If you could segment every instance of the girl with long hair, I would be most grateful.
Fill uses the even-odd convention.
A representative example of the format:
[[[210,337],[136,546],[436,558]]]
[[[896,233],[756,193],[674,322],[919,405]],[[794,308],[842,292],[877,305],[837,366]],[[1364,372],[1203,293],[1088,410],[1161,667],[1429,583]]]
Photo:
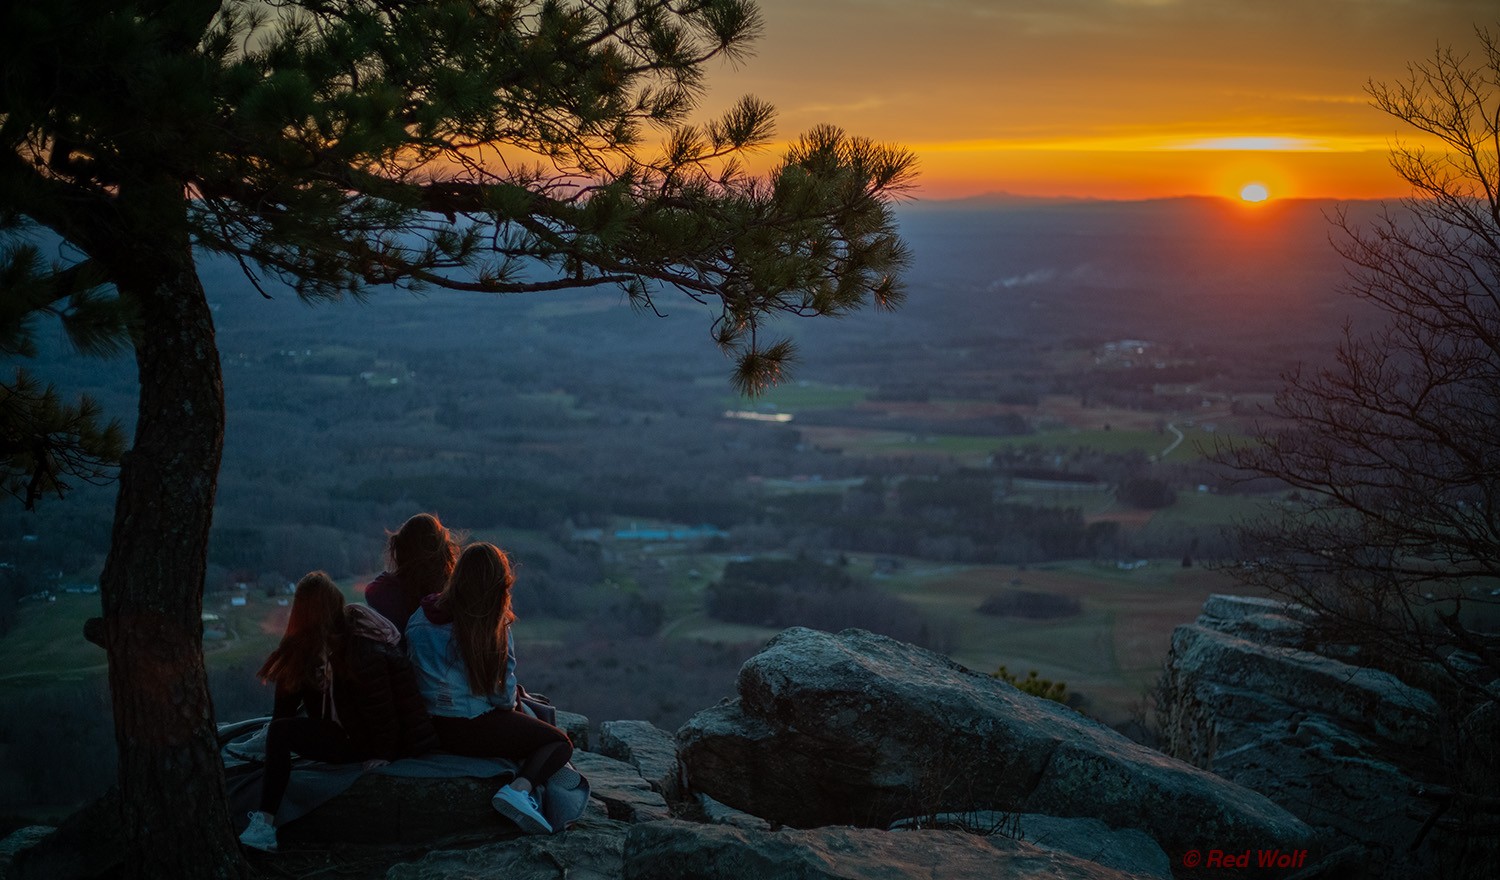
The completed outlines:
[[[507,555],[490,543],[477,543],[464,548],[442,593],[425,598],[407,623],[406,640],[442,750],[469,756],[506,758],[520,763],[519,776],[495,793],[493,806],[529,833],[549,833],[553,830],[541,812],[533,791],[570,760],[574,748],[565,732],[526,713],[516,702],[515,653],[511,627],[516,618],[510,604],[515,575]]]
[[[404,632],[407,621],[425,596],[439,592],[445,587],[459,553],[459,544],[454,534],[433,514],[422,513],[410,517],[395,533],[389,533],[385,555],[389,567],[367,586],[365,592],[366,602]]]
[[[274,818],[290,779],[292,754],[330,763],[363,763],[366,769],[437,749],[438,743],[407,657],[399,646],[399,634],[389,622],[363,605],[347,605],[341,592],[326,574],[318,570],[303,577],[297,584],[285,633],[257,674],[263,682],[275,685],[273,716],[266,733],[266,759],[259,810],[250,814],[250,822],[239,840],[248,846],[268,851],[276,850]]]

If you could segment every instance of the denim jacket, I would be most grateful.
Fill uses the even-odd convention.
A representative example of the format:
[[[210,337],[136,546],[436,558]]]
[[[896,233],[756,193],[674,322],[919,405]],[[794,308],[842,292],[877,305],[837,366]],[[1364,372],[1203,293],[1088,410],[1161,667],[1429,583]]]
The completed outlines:
[[[419,689],[431,715],[445,717],[472,718],[496,708],[513,709],[516,687],[514,637],[507,638],[508,648],[503,686],[495,694],[477,695],[471,691],[466,668],[453,633],[451,619],[434,602],[436,595],[427,597],[408,620],[405,633],[407,648],[415,670]]]

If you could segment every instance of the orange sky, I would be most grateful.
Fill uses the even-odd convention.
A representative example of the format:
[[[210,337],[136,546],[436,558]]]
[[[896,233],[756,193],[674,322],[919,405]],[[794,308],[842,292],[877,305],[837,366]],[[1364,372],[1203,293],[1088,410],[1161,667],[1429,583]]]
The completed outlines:
[[[752,59],[712,70],[708,110],[750,92],[778,106],[780,135],[789,138],[819,122],[832,122],[854,133],[906,145],[921,157],[921,198],[948,198],[999,192],[1030,195],[1141,198],[1183,195],[1234,195],[1248,181],[1263,182],[1274,197],[1389,197],[1407,193],[1386,162],[1387,147],[1401,126],[1369,106],[1363,90],[1368,79],[1398,80],[1409,62],[1429,57],[1438,43],[1474,48],[1473,25],[1500,21],[1493,0],[759,0],[767,24]]]

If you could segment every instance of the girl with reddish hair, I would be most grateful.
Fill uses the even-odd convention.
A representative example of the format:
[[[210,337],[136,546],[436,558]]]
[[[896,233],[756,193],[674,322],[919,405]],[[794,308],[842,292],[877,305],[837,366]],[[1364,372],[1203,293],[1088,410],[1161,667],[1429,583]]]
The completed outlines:
[[[443,751],[472,756],[508,758],[521,764],[518,777],[494,794],[492,806],[530,833],[549,833],[553,830],[542,814],[533,791],[570,760],[573,748],[566,732],[523,711],[516,701],[515,650],[510,627],[516,619],[510,604],[515,575],[507,555],[492,544],[476,543],[464,548],[442,593],[426,597],[407,623],[406,640],[417,674],[418,683]]]
[[[369,605],[397,626],[398,630],[404,632],[408,620],[425,596],[440,592],[445,587],[459,553],[459,545],[453,533],[445,527],[435,515],[424,513],[412,516],[395,532],[389,534],[386,551],[389,567],[365,588],[365,599]]]
[[[341,592],[326,574],[320,571],[306,575],[297,583],[285,634],[257,673],[263,682],[275,685],[273,716],[266,733],[266,757],[260,804],[240,838],[245,845],[267,851],[276,850],[274,818],[290,780],[292,754],[329,763],[363,763],[366,769],[437,749],[438,743],[408,659],[399,646],[400,635],[389,622],[363,605],[347,605]]]

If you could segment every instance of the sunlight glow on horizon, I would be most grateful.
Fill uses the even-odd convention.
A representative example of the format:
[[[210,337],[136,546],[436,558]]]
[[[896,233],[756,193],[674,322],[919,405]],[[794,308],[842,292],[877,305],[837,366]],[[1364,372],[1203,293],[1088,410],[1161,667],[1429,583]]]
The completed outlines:
[[[1239,195],[1242,200],[1248,203],[1261,203],[1267,201],[1271,195],[1264,184],[1256,182],[1252,182],[1247,184],[1241,188]]]
[[[920,142],[907,145],[917,153],[1042,151],[1069,152],[1269,152],[1355,153],[1373,151],[1387,155],[1391,145],[1390,139],[1359,136],[1331,136],[1313,137],[1286,135],[1268,136],[1186,136],[1166,133],[1106,135],[1069,139],[998,138]],[[1408,138],[1414,142],[1423,142],[1417,138]]]
[[[705,119],[748,92],[782,109],[777,140],[788,141],[824,122],[878,142],[903,145],[917,155],[921,175],[912,194],[921,199],[961,198],[999,192],[1030,196],[1135,199],[1201,195],[1235,199],[1246,180],[1262,180],[1275,198],[1373,199],[1407,196],[1411,190],[1388,166],[1395,138],[1425,147],[1415,132],[1370,105],[1367,83],[1401,81],[1408,64],[1429,59],[1436,44],[1471,51],[1476,0],[1435,0],[1371,5],[1352,16],[1343,4],[1308,4],[1300,0],[1072,0],[1068,3],[953,0],[925,5],[873,0],[811,5],[803,0],[759,0],[766,24],[754,58],[716,75]],[[753,162],[754,169],[768,170],[781,152],[778,144]]]

